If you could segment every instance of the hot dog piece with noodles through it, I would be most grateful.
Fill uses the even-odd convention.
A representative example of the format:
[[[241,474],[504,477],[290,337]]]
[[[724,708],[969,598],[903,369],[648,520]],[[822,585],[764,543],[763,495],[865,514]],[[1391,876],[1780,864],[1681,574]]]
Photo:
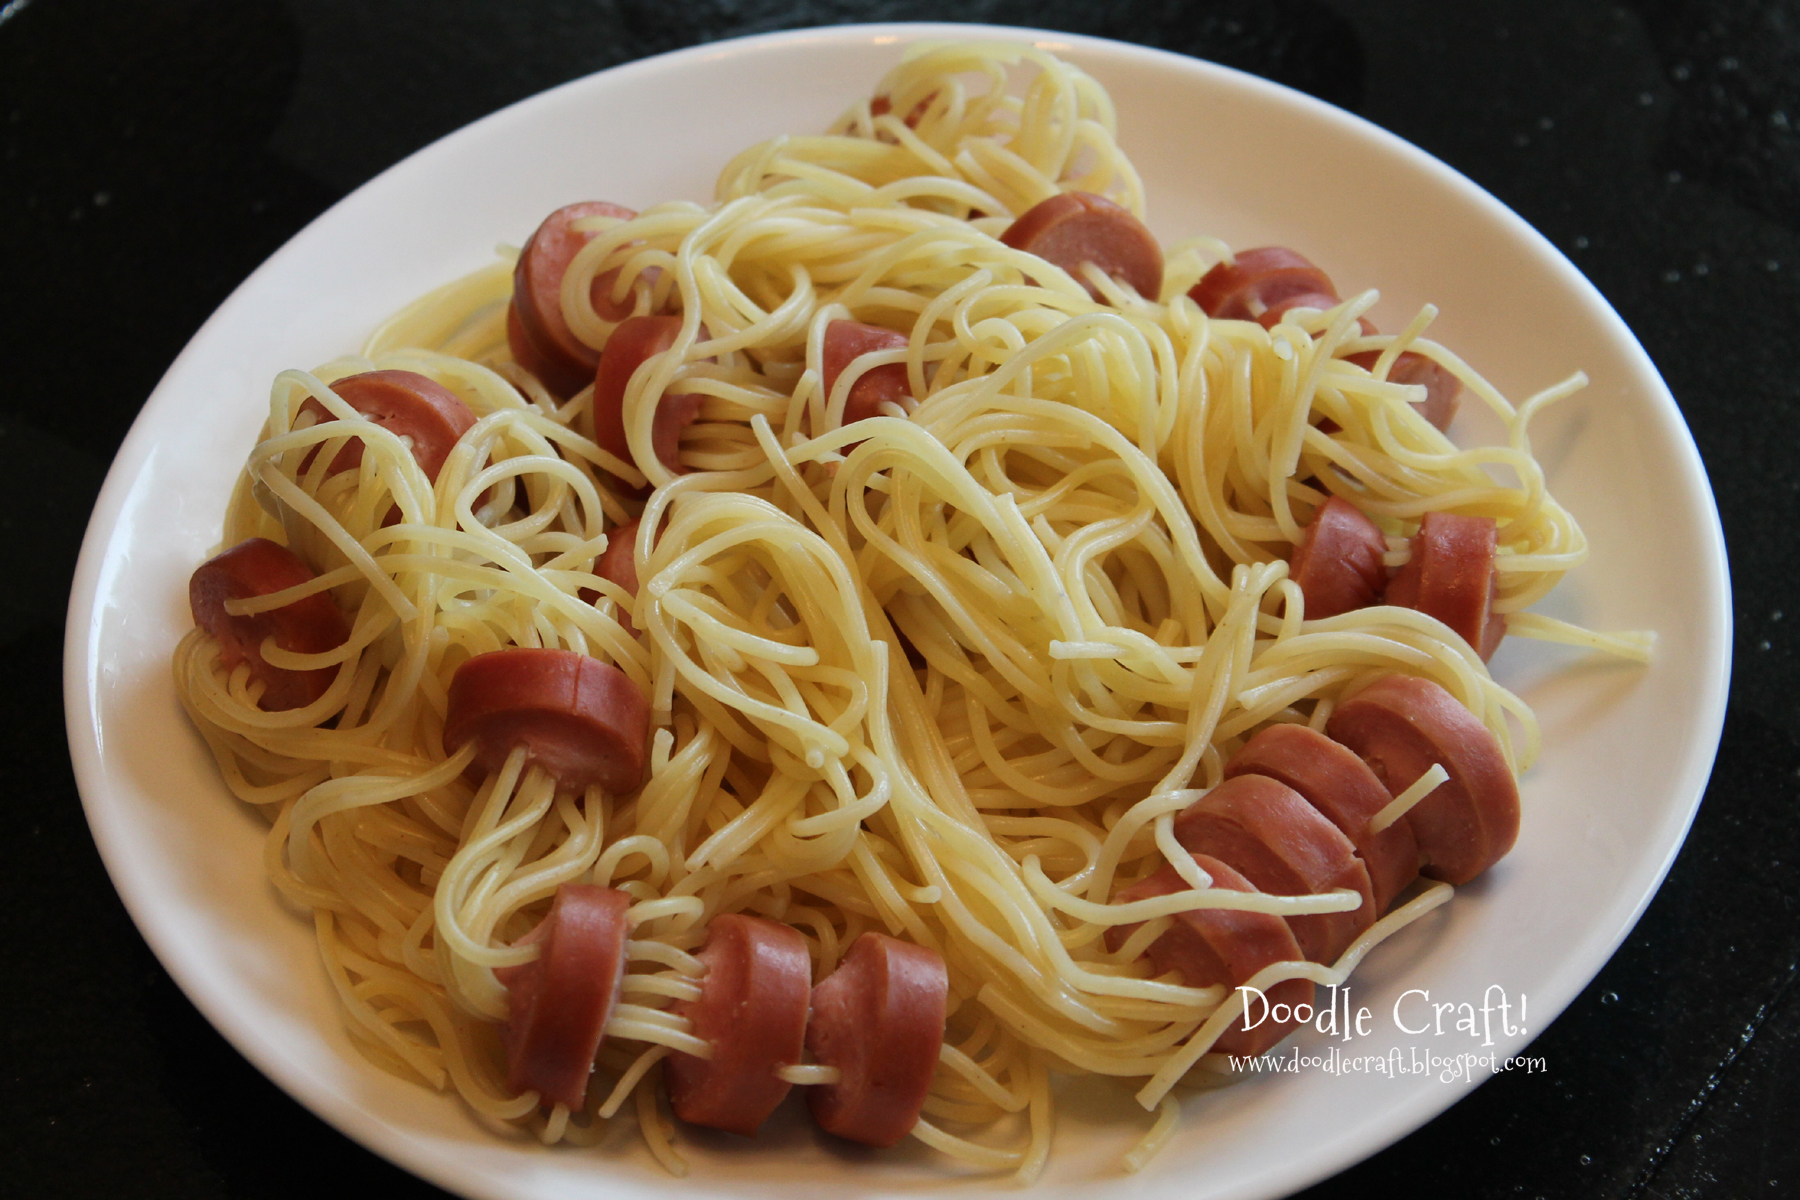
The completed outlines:
[[[633,790],[642,782],[647,756],[650,705],[640,687],[611,664],[569,650],[513,647],[472,657],[458,667],[449,686],[444,748],[452,754],[472,739],[478,744],[473,766],[491,773],[500,768],[517,745],[527,747],[528,761],[550,773],[562,788],[579,791],[594,783],[616,794]]]
[[[669,350],[679,333],[683,319],[670,314],[627,318],[616,327],[602,352],[594,380],[593,419],[596,444],[628,463],[634,461],[628,443],[624,419],[624,403],[628,384],[636,371],[651,357]],[[705,398],[699,394],[665,393],[658,401],[652,424],[652,443],[657,459],[671,472],[680,473],[679,444],[682,431],[694,421]]]
[[[462,435],[475,423],[474,413],[451,391],[424,375],[404,370],[379,370],[346,377],[331,384],[331,390],[364,417],[405,440],[428,479],[435,483],[448,455]],[[358,468],[366,446],[360,438],[351,438],[332,460],[329,470],[334,473]],[[300,408],[300,414],[311,413],[319,423],[337,420],[316,398],[309,397]],[[310,465],[311,454],[301,469]]]
[[[627,220],[637,216],[633,210],[603,201],[585,201],[560,208],[547,217],[526,243],[515,266],[513,296],[507,319],[508,343],[515,359],[558,397],[570,396],[592,381],[600,352],[577,338],[564,317],[561,298],[563,280],[571,261],[597,233],[576,231],[574,223],[586,218],[607,217]],[[597,315],[609,322],[621,321],[633,311],[634,297],[630,294],[615,304],[611,295],[618,273],[611,270],[595,277],[589,295]]]
[[[822,1129],[847,1139],[878,1147],[892,1147],[917,1123],[939,1059],[947,1010],[948,978],[943,958],[936,951],[871,931],[859,936],[835,971],[813,989],[806,1045],[816,1063],[839,1068],[839,1083],[813,1086],[808,1093],[808,1106]]]
[[[1331,277],[1302,255],[1286,247],[1272,246],[1248,249],[1237,254],[1232,261],[1214,265],[1188,294],[1212,318],[1256,320],[1269,329],[1295,307],[1329,309],[1341,301]],[[1428,395],[1420,407],[1421,415],[1440,430],[1447,429],[1458,405],[1462,382],[1427,356],[1406,350],[1397,356],[1386,377],[1392,382],[1424,386]],[[1347,355],[1345,360],[1373,370],[1382,352],[1370,349]],[[1365,316],[1358,319],[1363,335],[1378,333],[1376,325]]]
[[[1260,890],[1277,895],[1310,895],[1347,887],[1362,897],[1359,906],[1347,912],[1287,916],[1305,958],[1330,965],[1376,919],[1368,871],[1343,833],[1296,792],[1271,778],[1251,774],[1225,780],[1174,819],[1174,837],[1184,848],[1227,862]]]
[[[1303,293],[1282,299],[1264,309],[1256,320],[1266,329],[1272,329],[1283,321],[1292,309],[1309,308],[1323,311],[1331,309],[1341,302],[1335,294]],[[1358,321],[1360,331],[1367,336],[1379,332],[1374,323],[1365,316],[1359,316]]]
[[[1450,778],[1410,809],[1406,816],[1418,841],[1424,874],[1457,885],[1470,881],[1504,856],[1516,841],[1520,819],[1519,794],[1500,745],[1490,730],[1444,688],[1428,680],[1398,674],[1384,677],[1336,707],[1327,723],[1327,733],[1364,759],[1391,793],[1399,795],[1435,764],[1442,766]]]
[[[570,882],[559,886],[549,914],[515,945],[536,945],[541,949],[538,958],[522,965],[495,969],[495,976],[508,990],[509,1015],[501,1036],[508,1058],[508,1084],[514,1091],[537,1090],[545,1102],[561,1103],[573,1111],[581,1111],[594,1058],[616,1003],[624,968],[631,896],[619,890]]]
[[[1492,611],[1497,550],[1497,525],[1495,519],[1428,511],[1411,543],[1411,557],[1387,585],[1384,598],[1387,604],[1415,609],[1443,622],[1481,655],[1484,661],[1492,655],[1504,634],[1504,620]]]
[[[891,329],[848,320],[837,320],[827,323],[821,351],[821,385],[827,402],[840,375],[857,357],[878,351],[904,349],[909,345],[906,335]],[[862,373],[851,387],[845,402],[842,423],[847,425],[882,414],[883,402],[892,402],[910,411],[914,403],[905,363],[897,362],[873,367]]]
[[[289,549],[265,538],[251,538],[203,563],[190,578],[189,597],[193,622],[219,643],[221,664],[228,670],[248,662],[251,676],[264,685],[258,704],[266,711],[283,711],[305,707],[322,697],[337,676],[336,666],[302,670],[274,666],[264,659],[262,645],[271,638],[280,649],[296,653],[317,654],[340,647],[349,637],[349,625],[327,591],[315,593],[278,608],[251,614],[234,615],[226,611],[225,602],[274,594],[312,581],[316,574]]]
[[[1407,350],[1396,357],[1385,378],[1390,382],[1425,387],[1425,400],[1417,406],[1420,413],[1428,422],[1441,431],[1448,429],[1459,407],[1462,390],[1461,380],[1452,372],[1424,354]],[[1347,355],[1346,360],[1372,371],[1378,363],[1381,351],[1369,350]]]
[[[1226,777],[1248,774],[1267,775],[1295,791],[1326,817],[1348,838],[1369,871],[1377,916],[1418,876],[1420,859],[1416,838],[1404,816],[1378,832],[1370,829],[1370,822],[1393,798],[1366,763],[1345,746],[1304,725],[1276,724],[1258,732],[1234,755],[1225,768]]]
[[[792,1088],[774,1072],[802,1061],[811,994],[811,963],[804,939],[794,928],[768,919],[740,913],[714,917],[698,957],[707,967],[699,1000],[678,1002],[673,1010],[691,1020],[693,1034],[712,1044],[712,1057],[706,1060],[676,1051],[666,1061],[665,1076],[673,1110],[684,1121],[751,1136]]]
[[[594,563],[594,574],[616,584],[634,598],[639,591],[639,582],[635,565],[634,546],[640,521],[634,519],[608,531],[607,545]],[[621,605],[617,617],[619,623],[628,634],[635,636],[637,632],[629,616],[629,605]],[[590,588],[579,588],[578,597],[591,605],[600,598],[600,591]]]
[[[1248,249],[1235,255],[1231,261],[1215,264],[1187,294],[1210,316],[1221,319],[1255,320],[1265,328],[1273,328],[1294,308],[1332,309],[1342,301],[1329,275],[1302,255],[1286,247],[1273,246]],[[1374,334],[1378,328],[1365,316],[1358,320],[1362,334]]]
[[[1214,265],[1187,294],[1209,316],[1220,319],[1257,320],[1266,312],[1284,302],[1309,297],[1329,298],[1332,304],[1337,303],[1337,291],[1329,276],[1304,256],[1283,246],[1250,248],[1236,254],[1232,260]]]
[[[636,518],[609,531],[607,546],[595,562],[595,573],[617,584],[634,597],[640,587],[635,564],[634,549],[640,522]]]
[[[1150,944],[1146,954],[1158,976],[1175,970],[1189,987],[1219,985],[1238,988],[1272,963],[1298,961],[1304,957],[1287,922],[1276,915],[1212,907],[1174,914],[1169,930]],[[1256,1020],[1265,1001],[1269,1006],[1311,1004],[1315,987],[1309,979],[1288,979],[1264,989],[1262,1003],[1247,994],[1248,1014],[1232,1020],[1212,1047],[1216,1052],[1249,1056],[1263,1053],[1296,1027],[1297,1021]],[[1115,894],[1112,903],[1119,904],[1183,892],[1190,887],[1173,866],[1166,863],[1158,871]],[[1232,867],[1209,855],[1194,854],[1194,860],[1211,878],[1213,887],[1251,893],[1259,890]],[[1110,928],[1105,935],[1107,947],[1116,953],[1139,926],[1134,924]]]
[[[937,93],[932,92],[915,104],[903,121],[908,128],[915,128],[928,110]],[[877,117],[889,114],[892,110],[892,101],[888,95],[877,95],[872,98],[870,105],[871,115]]]
[[[1289,560],[1290,576],[1301,589],[1305,602],[1305,617],[1310,620],[1334,616],[1377,603],[1388,581],[1384,559],[1386,540],[1374,522],[1348,501],[1333,495],[1314,512]]]
[[[1092,262],[1102,273],[1125,283],[1147,300],[1159,300],[1163,274],[1163,253],[1153,234],[1129,211],[1105,197],[1085,192],[1064,192],[1039,203],[1017,218],[999,239],[1009,247],[1031,253],[1059,267],[1084,286],[1095,301],[1104,299],[1098,289],[1084,278],[1081,266]]]

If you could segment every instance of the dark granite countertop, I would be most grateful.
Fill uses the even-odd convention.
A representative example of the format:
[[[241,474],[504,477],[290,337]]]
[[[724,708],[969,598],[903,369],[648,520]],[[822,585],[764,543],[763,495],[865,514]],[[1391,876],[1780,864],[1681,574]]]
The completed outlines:
[[[1549,1074],[1497,1076],[1422,1130],[1305,1195],[1424,1194],[1464,1197],[1747,1197],[1800,1195],[1800,919],[1800,689],[1796,688],[1800,522],[1800,3],[1544,0],[1157,0],[1111,7],[1058,0],[977,0],[957,7],[902,0],[494,0],[15,0],[0,5],[0,246],[6,300],[0,330],[0,457],[17,482],[0,527],[26,566],[0,594],[0,635],[20,672],[0,703],[0,776],[14,825],[0,847],[7,986],[0,990],[0,1176],[15,1195],[241,1197],[374,1189],[391,1198],[439,1194],[336,1134],[262,1078],[203,1021],[148,952],[109,883],[81,816],[58,704],[64,607],[79,540],[105,469],[143,400],[184,343],[239,281],[315,214],[377,171],[467,121],[558,82],[652,53],[747,32],[858,20],[963,19],[1071,30],[1155,45],[1260,73],[1366,116],[1460,169],[1538,227],[1596,284],[1642,341],[1682,406],[1713,480],[1730,549],[1735,591],[1735,676],[1717,769],[1688,842],[1645,918],[1596,980],[1533,1045]]]

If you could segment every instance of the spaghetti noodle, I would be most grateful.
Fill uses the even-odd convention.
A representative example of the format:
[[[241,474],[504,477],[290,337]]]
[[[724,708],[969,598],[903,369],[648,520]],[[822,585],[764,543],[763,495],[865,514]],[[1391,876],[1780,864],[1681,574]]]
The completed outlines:
[[[609,275],[613,301],[682,318],[671,346],[633,375],[622,402],[629,461],[595,441],[592,388],[561,402],[511,356],[504,329],[512,266],[505,261],[427,296],[372,334],[362,356],[276,379],[267,424],[229,505],[222,544],[266,536],[293,548],[319,572],[313,583],[227,605],[238,616],[328,591],[352,617],[348,641],[322,654],[262,650],[272,666],[336,671],[317,701],[267,712],[248,669],[221,670],[216,643],[197,629],[175,652],[180,695],[235,795],[270,814],[266,867],[284,896],[312,913],[323,958],[359,1048],[383,1068],[456,1093],[482,1117],[530,1126],[546,1141],[589,1142],[630,1101],[653,1154],[673,1172],[685,1169],[657,1097],[660,1059],[711,1051],[668,1006],[698,996],[696,950],[719,913],[760,913],[800,930],[821,978],[864,930],[883,930],[943,954],[952,996],[945,1046],[916,1136],[949,1155],[1032,1178],[1048,1155],[1055,1074],[1130,1077],[1155,1123],[1126,1162],[1134,1170],[1172,1133],[1179,1084],[1241,1007],[1237,995],[1150,976],[1139,954],[1182,911],[1221,906],[1289,916],[1354,908],[1349,892],[1289,897],[1208,887],[1115,905],[1113,893],[1168,860],[1193,873],[1170,834],[1171,817],[1220,780],[1232,751],[1269,722],[1324,723],[1338,701],[1390,671],[1433,679],[1482,720],[1518,772],[1538,753],[1534,718],[1437,619],[1385,605],[1309,621],[1286,561],[1310,513],[1334,493],[1352,497],[1398,548],[1427,511],[1492,516],[1499,528],[1496,611],[1515,615],[1547,593],[1587,548],[1530,454],[1529,421],[1582,382],[1572,378],[1515,406],[1425,332],[1430,308],[1397,337],[1361,333],[1373,293],[1274,325],[1210,319],[1186,294],[1224,247],[1200,238],[1168,253],[1161,295],[1138,295],[1094,270],[1079,278],[998,240],[1012,217],[1062,190],[1093,192],[1141,215],[1142,185],[1115,143],[1112,103],[1091,77],[1037,50],[986,44],[919,46],[825,135],[776,137],[727,164],[714,203],[667,202],[630,219],[594,217],[562,281],[561,312],[575,338],[598,348],[617,325],[595,310],[593,281]],[[633,794],[561,790],[520,751],[477,785],[465,777],[474,751],[443,746],[449,678],[468,657],[509,646],[565,648],[612,663],[648,696],[655,723],[647,782]],[[498,1033],[507,997],[494,972],[535,956],[519,945],[563,883],[620,888],[633,899],[628,965],[584,1112],[507,1089]],[[331,383],[376,368],[418,372],[456,394],[476,417],[432,480],[402,439],[344,403]],[[1460,450],[1412,409],[1415,390],[1385,379],[1402,351],[1433,359],[1506,423],[1505,444]],[[1373,945],[1450,896],[1442,883],[1414,889],[1333,964],[1277,963],[1252,982],[1341,980]],[[849,318],[905,332],[906,346],[859,358],[827,388],[821,363],[828,324]],[[918,408],[843,423],[858,378],[899,362]],[[675,390],[704,398],[673,470],[652,448],[657,400]],[[635,517],[636,595],[594,570],[611,537]],[[1510,630],[1641,654],[1646,647],[1525,615]],[[1005,1114],[1024,1114],[1022,1144],[1000,1148],[973,1139]],[[365,448],[355,470],[332,469],[352,439]],[[827,1083],[828,1068],[798,1066],[794,1082]],[[1115,953],[1103,934],[1144,923]]]

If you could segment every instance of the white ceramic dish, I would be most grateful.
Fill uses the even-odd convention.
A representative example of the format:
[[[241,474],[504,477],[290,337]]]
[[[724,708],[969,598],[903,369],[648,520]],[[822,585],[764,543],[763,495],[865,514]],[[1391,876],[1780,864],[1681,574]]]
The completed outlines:
[[[795,1196],[908,1191],[989,1191],[992,1181],[963,1177],[921,1146],[868,1155],[830,1145],[790,1111],[756,1142],[684,1133],[695,1173],[676,1184],[639,1151],[628,1122],[598,1150],[550,1150],[482,1128],[453,1100],[383,1075],[350,1049],[304,922],[281,907],[259,868],[260,820],[230,799],[173,697],[168,654],[187,626],[186,578],[214,544],[231,482],[258,429],[273,374],[353,350],[377,320],[426,290],[488,260],[497,241],[521,242],[552,207],[596,196],[640,207],[663,198],[708,199],[715,172],[736,149],[781,132],[818,130],[877,79],[914,37],[976,36],[1027,39],[1078,61],[1113,91],[1125,146],[1145,174],[1152,226],[1164,239],[1209,232],[1240,246],[1279,241],[1305,250],[1347,287],[1381,285],[1383,324],[1397,326],[1428,298],[1444,309],[1436,333],[1515,398],[1585,368],[1593,386],[1544,417],[1535,438],[1553,488],[1589,531],[1594,556],[1545,606],[1598,628],[1656,628],[1663,638],[1651,669],[1602,664],[1513,639],[1494,666],[1544,717],[1546,750],[1525,784],[1525,830],[1514,854],[1453,902],[1375,953],[1353,981],[1354,1005],[1372,1010],[1368,1035],[1338,1046],[1346,1055],[1512,1053],[1543,1028],[1608,959],[1659,884],[1691,821],[1716,749],[1728,674],[1728,581],[1718,520],[1698,457],[1670,396],[1627,328],[1576,270],[1526,223],[1451,169],[1353,116],[1263,81],[1172,54],[1084,38],[973,27],[887,26],[804,31],[699,47],[582,79],[490,116],[407,159],[335,206],[250,276],[195,337],[149,400],[113,465],[83,545],[68,621],[66,703],[73,756],[91,827],[118,889],[161,960],[208,1019],[271,1078],[343,1132],[418,1174],[472,1198]],[[1068,1093],[1042,1195],[1240,1198],[1280,1195],[1347,1166],[1416,1128],[1467,1092],[1473,1082],[1301,1069],[1189,1101],[1178,1138],[1141,1177],[1121,1176],[1116,1158],[1145,1125],[1120,1086],[1099,1082]],[[1398,1031],[1391,1009],[1407,989],[1429,989],[1433,1002],[1479,1002],[1491,986],[1528,999],[1523,1032],[1493,1040]],[[1298,1039],[1303,1054],[1332,1044],[1316,1033]]]

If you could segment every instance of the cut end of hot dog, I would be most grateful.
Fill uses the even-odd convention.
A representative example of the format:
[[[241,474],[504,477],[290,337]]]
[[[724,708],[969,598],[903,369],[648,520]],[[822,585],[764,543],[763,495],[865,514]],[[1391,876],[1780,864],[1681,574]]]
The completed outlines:
[[[1299,253],[1284,247],[1273,246],[1248,249],[1237,253],[1231,261],[1214,265],[1187,294],[1210,317],[1223,319],[1258,320],[1269,310],[1284,311],[1284,302],[1293,307],[1308,297],[1339,303],[1336,288],[1328,275]]]
[[[1198,909],[1174,915],[1170,929],[1150,945],[1146,954],[1158,976],[1175,971],[1189,987],[1239,987],[1272,963],[1302,961],[1302,952],[1286,920],[1270,914],[1224,909]],[[1231,1022],[1212,1046],[1217,1053],[1260,1055],[1297,1027],[1298,1021],[1257,1020],[1253,1010]],[[1185,892],[1189,886],[1172,865],[1166,864],[1155,873],[1114,895],[1114,904]],[[1233,867],[1207,854],[1194,854],[1194,862],[1211,877],[1215,888],[1251,893],[1259,890]],[[1274,985],[1263,994],[1268,1005],[1286,1004],[1290,1013],[1297,1004],[1310,1004],[1315,989],[1309,979],[1290,979]],[[1107,946],[1116,952],[1138,926],[1130,925],[1111,928],[1106,935]],[[1252,1009],[1260,1006],[1247,994]]]
[[[1234,755],[1225,768],[1226,777],[1248,774],[1265,775],[1291,788],[1334,824],[1349,839],[1369,871],[1377,915],[1386,911],[1392,900],[1418,876],[1420,863],[1417,841],[1405,816],[1379,832],[1369,829],[1370,820],[1391,802],[1392,797],[1368,765],[1347,747],[1304,725],[1278,724],[1258,732]]]
[[[1413,351],[1407,351],[1397,356],[1386,377],[1391,382],[1425,387],[1426,397],[1418,406],[1418,411],[1428,422],[1441,431],[1447,431],[1459,406],[1462,389],[1461,381],[1450,371],[1424,355]],[[1370,350],[1347,355],[1345,360],[1373,371],[1381,351]]]
[[[1301,293],[1281,299],[1265,308],[1256,320],[1266,329],[1272,329],[1283,321],[1293,309],[1308,308],[1323,311],[1331,309],[1341,302],[1334,294],[1312,293]],[[1358,318],[1359,331],[1366,336],[1377,332],[1376,325],[1365,316]]]
[[[1290,574],[1303,593],[1306,619],[1322,619],[1376,604],[1388,582],[1385,563],[1386,541],[1378,526],[1350,502],[1334,495],[1317,509],[1290,557]]]
[[[616,584],[634,598],[640,589],[636,570],[634,545],[640,521],[634,519],[609,531],[607,547],[595,561],[594,574]],[[617,619],[628,635],[636,636],[637,631],[630,618],[630,607],[622,604]],[[601,597],[598,589],[581,588],[577,593],[584,602],[595,603]]]
[[[266,711],[285,711],[308,706],[323,696],[337,676],[337,668],[294,670],[271,665],[263,659],[262,646],[270,637],[283,650],[298,653],[322,653],[342,645],[349,637],[349,624],[328,593],[317,593],[277,609],[249,615],[230,615],[225,608],[225,601],[273,594],[312,581],[317,575],[289,549],[265,538],[252,538],[219,554],[196,569],[189,584],[190,609],[195,625],[213,637],[220,647],[220,661],[227,670],[248,662],[252,677],[265,685],[258,704]]]
[[[1329,964],[1376,919],[1368,871],[1345,835],[1295,791],[1274,779],[1252,773],[1227,779],[1175,818],[1174,835],[1183,848],[1229,863],[1259,890],[1278,895],[1313,895],[1346,887],[1363,897],[1359,907],[1348,912],[1293,916],[1286,918],[1306,959]]]
[[[679,1002],[673,1010],[689,1019],[694,1035],[712,1044],[713,1056],[705,1060],[677,1051],[666,1062],[665,1077],[673,1110],[683,1121],[752,1136],[792,1088],[774,1072],[802,1061],[811,994],[811,963],[803,937],[790,926],[747,914],[724,914],[712,920],[706,944],[698,956],[707,968],[699,1000]]]
[[[1160,300],[1163,271],[1163,253],[1153,234],[1129,211],[1102,196],[1084,192],[1064,192],[1039,203],[1017,218],[999,239],[1008,246],[1035,255],[1060,268],[1085,287],[1096,302],[1104,299],[1098,289],[1086,281],[1080,267],[1091,262],[1105,275],[1121,281],[1147,300]]]
[[[582,1109],[594,1059],[616,1001],[624,968],[630,896],[622,891],[585,884],[565,884],[558,888],[550,913],[517,945],[539,945],[539,958],[517,967],[495,969],[496,978],[508,989],[509,1016],[502,1035],[508,1061],[508,1084],[516,1093],[535,1089],[546,1102],[561,1103],[576,1113]]]
[[[1444,512],[1427,512],[1411,542],[1411,557],[1388,584],[1383,598],[1390,605],[1413,608],[1442,622],[1486,659],[1497,644],[1490,626],[1491,604],[1495,589],[1495,562],[1497,555],[1497,523],[1494,518],[1466,516]]]
[[[525,746],[529,762],[550,773],[562,788],[578,791],[595,784],[617,793],[632,791],[642,782],[647,754],[649,704],[640,688],[614,666],[575,652],[557,649],[511,648],[472,657],[458,668],[450,683],[444,737],[445,749],[453,753],[472,740],[478,745],[473,765],[489,773],[499,770],[515,747]]]
[[[615,328],[600,356],[594,378],[592,417],[596,444],[621,459],[639,466],[630,450],[624,420],[624,403],[628,385],[635,372],[651,357],[671,349],[681,329],[682,318],[670,315],[628,317]],[[659,398],[652,422],[652,446],[658,461],[671,472],[680,473],[679,444],[681,434],[697,417],[704,398],[697,394],[665,394]]]
[[[820,1126],[836,1136],[878,1147],[890,1147],[904,1138],[917,1122],[938,1063],[947,1012],[948,980],[943,958],[936,951],[871,931],[858,938],[834,973],[813,989],[806,1046],[816,1062],[840,1069],[839,1083],[811,1087],[808,1104]]]
[[[547,217],[526,243],[515,267],[513,296],[508,317],[508,340],[515,359],[560,399],[575,393],[592,380],[600,352],[576,337],[563,316],[561,297],[562,279],[575,256],[596,234],[575,231],[572,223],[589,217],[610,217],[626,220],[636,216],[635,211],[603,201],[585,201],[560,208]],[[615,304],[610,297],[617,271],[604,273],[595,279],[590,294],[597,316],[615,322],[633,311],[631,303]]]
[[[1435,764],[1443,766],[1450,778],[1412,808],[1405,817],[1417,839],[1424,874],[1459,886],[1473,879],[1506,854],[1517,839],[1520,817],[1518,789],[1497,739],[1478,718],[1437,683],[1409,676],[1390,674],[1337,707],[1327,723],[1327,733],[1363,758],[1391,793],[1400,794]]]
[[[413,455],[428,479],[435,483],[447,457],[461,436],[475,423],[475,415],[457,395],[426,376],[406,370],[379,370],[345,377],[329,385],[332,390],[363,417],[409,441]],[[361,438],[352,438],[331,461],[331,473],[356,469],[361,463],[365,447]],[[337,419],[315,399],[310,398],[301,406],[301,413],[312,413],[320,423]],[[310,454],[302,470],[312,461]]]
[[[878,351],[904,349],[909,345],[906,335],[887,328],[848,320],[835,320],[827,324],[821,350],[821,386],[827,400],[840,375],[857,357]],[[892,402],[910,411],[914,403],[905,363],[888,363],[864,371],[851,387],[845,402],[842,423],[846,425],[881,415],[883,403]]]

